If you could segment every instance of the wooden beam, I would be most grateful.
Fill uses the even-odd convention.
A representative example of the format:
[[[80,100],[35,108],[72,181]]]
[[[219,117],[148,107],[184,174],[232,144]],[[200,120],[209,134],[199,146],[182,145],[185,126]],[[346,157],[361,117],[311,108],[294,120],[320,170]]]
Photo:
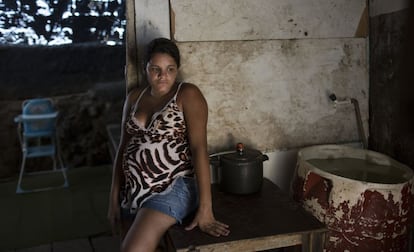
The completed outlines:
[[[135,0],[131,1],[126,1],[126,23],[127,21],[126,30],[126,64],[125,68],[126,88],[126,92],[128,92],[136,85],[138,85],[140,77],[138,71],[137,65],[138,59],[138,54],[136,36],[136,31],[135,8]]]

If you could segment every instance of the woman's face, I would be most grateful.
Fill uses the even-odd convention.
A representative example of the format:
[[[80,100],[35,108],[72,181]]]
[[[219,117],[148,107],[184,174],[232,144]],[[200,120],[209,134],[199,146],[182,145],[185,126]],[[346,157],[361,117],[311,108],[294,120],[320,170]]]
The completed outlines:
[[[150,85],[152,90],[152,94],[160,96],[166,94],[170,91],[176,80],[178,69],[177,65],[174,59],[169,54],[163,53],[155,53],[151,58],[146,67],[146,71],[147,79]]]

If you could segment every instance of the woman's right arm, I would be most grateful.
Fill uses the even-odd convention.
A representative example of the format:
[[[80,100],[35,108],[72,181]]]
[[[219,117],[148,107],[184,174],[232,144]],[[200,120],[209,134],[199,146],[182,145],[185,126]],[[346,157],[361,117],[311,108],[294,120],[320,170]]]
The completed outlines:
[[[125,124],[130,112],[131,107],[134,102],[136,95],[136,91],[131,91],[124,101],[123,111],[121,125],[120,141],[115,155],[113,166],[112,180],[110,193],[109,197],[108,218],[110,222],[112,228],[112,232],[116,234],[118,233],[120,221],[120,214],[119,195],[120,189],[124,182],[124,179],[122,169],[122,165],[123,153],[126,144],[129,138],[128,134],[125,130]]]

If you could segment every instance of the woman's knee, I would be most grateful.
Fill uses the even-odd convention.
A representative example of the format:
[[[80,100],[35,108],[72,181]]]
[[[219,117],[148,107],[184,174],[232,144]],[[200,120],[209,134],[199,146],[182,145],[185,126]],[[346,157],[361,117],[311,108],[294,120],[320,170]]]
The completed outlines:
[[[162,237],[168,229],[171,226],[175,223],[175,219],[157,211],[149,209],[140,209],[135,219],[125,237],[121,245],[121,251],[126,252],[155,251]]]

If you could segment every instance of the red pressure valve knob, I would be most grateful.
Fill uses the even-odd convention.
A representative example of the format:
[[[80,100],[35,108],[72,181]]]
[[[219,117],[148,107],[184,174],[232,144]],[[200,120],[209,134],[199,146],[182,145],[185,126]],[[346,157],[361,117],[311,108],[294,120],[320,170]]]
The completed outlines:
[[[242,143],[237,143],[236,148],[238,153],[241,155],[243,154],[244,146]]]

